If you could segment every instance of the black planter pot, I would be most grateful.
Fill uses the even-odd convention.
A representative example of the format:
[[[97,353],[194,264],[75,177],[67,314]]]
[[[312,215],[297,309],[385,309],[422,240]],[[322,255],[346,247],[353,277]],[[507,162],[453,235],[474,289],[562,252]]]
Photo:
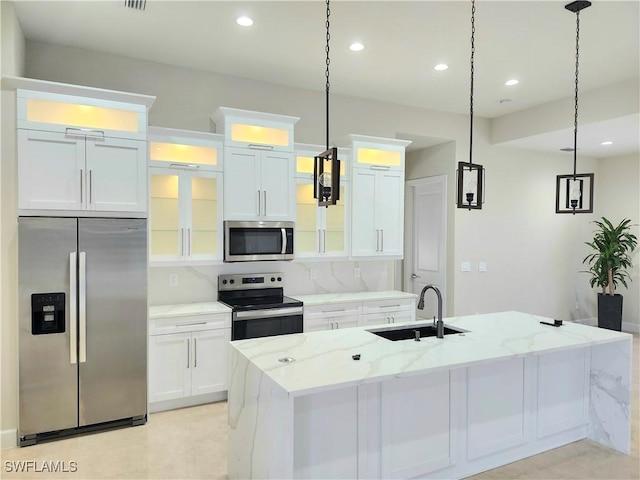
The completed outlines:
[[[621,331],[622,321],[622,315],[623,297],[619,294],[609,295],[598,293],[598,327],[612,330]]]

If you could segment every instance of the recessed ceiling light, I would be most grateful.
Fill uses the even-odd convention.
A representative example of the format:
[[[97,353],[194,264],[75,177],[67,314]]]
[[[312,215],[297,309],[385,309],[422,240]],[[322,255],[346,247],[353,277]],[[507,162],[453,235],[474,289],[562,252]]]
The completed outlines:
[[[611,145],[615,142],[611,141],[605,141],[601,142],[601,145],[605,146],[610,145]]]
[[[363,44],[358,42],[353,42],[349,47],[351,51],[361,51],[364,49],[364,45]]]
[[[448,69],[449,68],[447,64],[438,64],[433,68],[438,71],[443,71]]]
[[[236,19],[237,24],[241,26],[252,26],[253,24],[253,20],[250,18],[246,16],[242,16]]]
[[[505,85],[509,86],[513,86],[518,84],[520,82],[516,79],[511,79],[507,81],[506,80]]]

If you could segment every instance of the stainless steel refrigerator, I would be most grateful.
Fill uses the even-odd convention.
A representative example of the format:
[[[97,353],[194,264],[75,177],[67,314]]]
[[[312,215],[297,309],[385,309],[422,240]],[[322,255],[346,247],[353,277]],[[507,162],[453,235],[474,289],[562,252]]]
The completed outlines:
[[[19,279],[19,445],[26,446],[42,440],[99,428],[146,423],[147,402],[147,219],[19,217],[18,221]]]

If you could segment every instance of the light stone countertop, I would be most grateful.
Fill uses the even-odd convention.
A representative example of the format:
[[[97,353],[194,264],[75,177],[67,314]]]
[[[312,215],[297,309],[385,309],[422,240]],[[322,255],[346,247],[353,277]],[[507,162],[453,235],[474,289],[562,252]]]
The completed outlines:
[[[200,303],[181,304],[169,305],[161,305],[149,307],[149,318],[153,319],[178,317],[185,316],[224,313],[231,313],[231,308],[219,302],[202,302]]]
[[[320,294],[298,295],[286,295],[302,301],[305,306],[311,306],[351,302],[382,300],[407,299],[417,298],[417,295],[412,293],[399,291],[365,291],[361,292],[330,293]]]
[[[564,326],[556,327],[539,324],[541,320],[553,323],[553,319],[517,312],[503,312],[490,314],[447,318],[444,324],[466,330],[464,336],[456,334],[440,339],[434,337],[424,338],[419,342],[408,340],[393,342],[366,331],[377,327],[360,327],[235,341],[229,344],[266,374],[286,391],[295,396],[333,389],[338,387],[383,381],[390,378],[425,373],[432,371],[462,367],[532,354],[546,353],[626,340],[631,342],[632,335],[564,321]],[[423,325],[432,322],[417,321],[394,325],[393,327]],[[278,359],[291,356],[296,361],[282,364]],[[352,359],[353,354],[361,354],[361,359],[357,361]]]

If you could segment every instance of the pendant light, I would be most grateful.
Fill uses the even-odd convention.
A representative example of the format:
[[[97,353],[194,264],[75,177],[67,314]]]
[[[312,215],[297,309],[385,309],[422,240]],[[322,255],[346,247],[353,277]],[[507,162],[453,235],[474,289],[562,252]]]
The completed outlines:
[[[473,150],[473,110],[474,88],[474,67],[475,45],[475,0],[471,0],[471,46],[470,69],[470,123],[469,146],[469,162],[458,162],[457,179],[457,208],[476,209],[481,209],[484,201],[483,195],[484,179],[484,169],[482,165],[474,164],[472,156]]]
[[[327,207],[331,205],[336,205],[339,198],[340,186],[340,159],[339,161],[336,147],[329,148],[329,104],[330,82],[329,74],[330,58],[330,0],[326,0],[326,68],[325,72],[326,82],[326,150],[318,155],[314,159],[314,197],[318,201],[317,205]]]
[[[593,193],[594,173],[582,174],[577,174],[577,143],[578,121],[578,96],[579,74],[579,19],[580,11],[590,6],[591,1],[575,1],[564,6],[566,9],[576,14],[576,36],[575,59],[575,97],[574,120],[574,142],[573,149],[568,148],[562,149],[565,151],[573,151],[573,174],[565,175],[558,175],[556,182],[556,213],[593,213]]]

